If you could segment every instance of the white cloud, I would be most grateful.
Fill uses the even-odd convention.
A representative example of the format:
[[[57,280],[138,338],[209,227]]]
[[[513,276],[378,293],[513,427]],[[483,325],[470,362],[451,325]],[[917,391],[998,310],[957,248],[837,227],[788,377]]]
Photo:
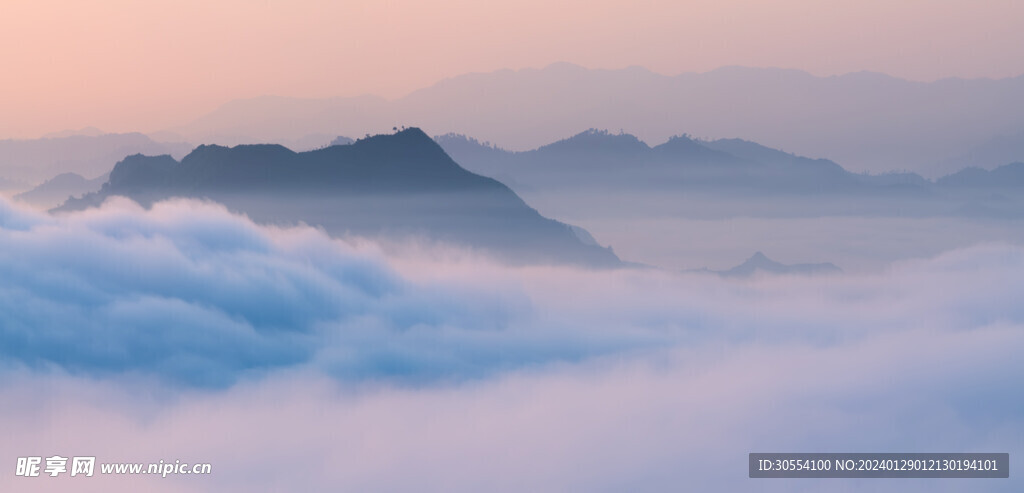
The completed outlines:
[[[737,280],[645,270],[594,271],[548,267],[507,267],[456,254],[397,258],[327,238],[313,229],[278,230],[256,226],[215,206],[183,201],[160,205],[149,211],[119,201],[99,210],[52,219],[0,206],[0,335],[5,366],[0,381],[1,463],[12,467],[17,455],[89,453],[107,461],[191,460],[214,463],[213,476],[167,479],[102,478],[89,485],[100,491],[679,491],[1020,491],[1021,480],[751,480],[746,477],[746,453],[756,451],[1010,451],[1012,471],[1024,466],[1024,399],[1017,390],[1024,376],[1024,248],[985,244],[891,267],[885,272],[820,278],[771,277]],[[0,490],[66,489],[74,481],[1,477]]]
[[[513,324],[520,317],[529,316],[531,302],[522,290],[491,287],[486,279],[470,282],[414,281],[393,270],[384,254],[331,239],[313,228],[278,229],[258,226],[218,205],[191,201],[164,202],[147,210],[125,199],[114,199],[101,209],[54,217],[34,214],[0,202],[0,251],[0,354],[9,365],[57,369],[89,375],[112,375],[133,371],[194,385],[228,385],[244,375],[277,368],[313,364],[339,378],[470,378],[539,361],[575,359],[597,352],[619,349],[620,341],[610,345],[582,343],[582,334],[569,331],[548,334],[531,325]]]

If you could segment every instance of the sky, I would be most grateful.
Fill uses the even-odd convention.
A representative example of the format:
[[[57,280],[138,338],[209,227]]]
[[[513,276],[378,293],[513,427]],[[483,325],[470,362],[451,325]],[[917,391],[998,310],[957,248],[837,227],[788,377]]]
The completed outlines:
[[[946,77],[1009,77],[1024,73],[1024,59],[1014,47],[1024,45],[1024,2],[1005,0],[812,1],[658,0],[637,1],[439,0],[328,1],[324,0],[99,0],[92,2],[41,0],[6,0],[0,4],[0,58],[5,76],[0,79],[0,138],[34,138],[46,133],[93,126],[109,131],[157,131],[188,122],[232,99],[269,95],[315,98],[372,94],[393,99],[447,77],[473,72],[540,67],[563,60],[590,68],[620,68],[639,65],[659,73],[702,72],[729,65],[796,68],[821,76],[869,70],[924,82]]]

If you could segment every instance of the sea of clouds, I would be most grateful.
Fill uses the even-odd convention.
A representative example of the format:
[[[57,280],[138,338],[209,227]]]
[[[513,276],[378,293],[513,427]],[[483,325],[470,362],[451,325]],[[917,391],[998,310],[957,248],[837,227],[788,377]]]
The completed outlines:
[[[741,280],[647,269],[591,270],[553,266],[509,267],[468,252],[430,247],[397,253],[365,241],[338,241],[310,227],[278,228],[258,225],[215,204],[176,200],[147,208],[116,198],[98,209],[51,217],[0,200],[0,472],[2,491],[534,491],[1020,491],[1024,432],[1024,248],[1010,244],[983,244],[891,265],[882,272],[820,277],[764,276]],[[1010,452],[1010,480],[748,480],[747,453],[777,451]],[[186,477],[14,478],[16,456],[95,455],[100,462],[210,461],[213,475]]]

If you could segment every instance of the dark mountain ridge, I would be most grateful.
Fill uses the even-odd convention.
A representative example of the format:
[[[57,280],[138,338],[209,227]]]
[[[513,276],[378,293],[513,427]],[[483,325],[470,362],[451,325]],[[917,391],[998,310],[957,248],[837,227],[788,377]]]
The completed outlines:
[[[131,156],[117,163],[101,191],[71,200],[56,210],[74,210],[99,205],[107,196],[124,195],[145,205],[171,197],[193,197],[215,200],[260,222],[279,223],[303,222],[324,227],[331,234],[424,236],[493,252],[508,260],[528,262],[563,262],[593,265],[620,265],[611,250],[583,242],[571,226],[541,216],[501,182],[464,170],[421,130],[414,127],[394,134],[373,136],[353,143],[298,153],[279,145],[199,146],[179,162],[168,156]]]

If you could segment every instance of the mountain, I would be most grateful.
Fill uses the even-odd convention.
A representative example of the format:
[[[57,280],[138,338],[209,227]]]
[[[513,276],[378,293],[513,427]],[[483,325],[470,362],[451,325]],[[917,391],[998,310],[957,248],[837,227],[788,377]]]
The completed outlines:
[[[748,161],[790,166],[808,166],[816,163],[834,169],[839,168],[839,164],[823,159],[811,159],[765,146],[758,143],[736,138],[703,141],[699,142],[703,147],[719,151]]]
[[[181,157],[191,149],[190,144],[158,142],[141,133],[126,133],[124,134],[76,135],[26,140],[0,140],[0,178],[38,184],[59,174],[66,173],[75,173],[82,176],[96,176],[109,172],[113,164],[126,156],[139,153],[152,154],[168,154]]]
[[[539,155],[547,156],[556,159],[566,156],[574,157],[584,153],[591,159],[607,159],[616,161],[635,157],[651,150],[646,144],[633,135],[624,133],[614,134],[607,131],[592,128],[573,136],[544,146],[530,152]]]
[[[171,197],[192,197],[214,200],[264,223],[289,224],[301,222],[324,227],[329,233],[399,237],[420,236],[487,250],[514,262],[553,262],[608,266],[621,264],[610,249],[602,248],[570,226],[541,216],[502,183],[464,170],[421,130],[413,128],[392,134],[372,136],[352,143],[298,153],[279,145],[246,145],[230,148],[213,145],[198,146],[179,162],[169,156],[131,156],[117,163],[101,190],[67,202],[57,211],[80,209],[98,205],[108,196],[125,195],[145,205]]]
[[[671,192],[692,190],[704,193],[742,192],[746,194],[778,194],[863,191],[872,179],[851,173],[829,160],[804,158],[741,140],[698,141],[685,135],[674,136],[662,144],[652,147],[630,134],[591,129],[530,151],[512,152],[455,134],[447,134],[436,138],[440,145],[469,170],[489,176],[498,177],[515,188],[526,190],[589,189],[610,189],[622,191],[652,190]]]
[[[1024,188],[1024,162],[1016,162],[988,170],[976,167],[967,168],[953,174],[945,176],[936,180],[936,184],[942,187],[961,189],[988,189],[999,190]]]
[[[18,194],[14,198],[40,208],[47,209],[61,205],[71,197],[98,191],[108,179],[109,173],[90,179],[74,173],[63,173],[51,179],[28,191]]]
[[[965,168],[974,167],[986,169],[992,169],[998,166],[1013,162],[1024,161],[1024,132],[1014,135],[1000,135],[973,147],[962,155],[935,164],[932,170],[935,175],[949,174]]]
[[[592,129],[530,151],[510,151],[463,135],[447,134],[434,138],[450,155],[471,171],[501,180],[544,210],[561,217],[587,218],[608,214],[619,215],[628,208],[631,214],[698,218],[862,216],[913,217],[959,216],[1008,219],[1024,217],[1024,165],[1017,163],[991,169],[970,168],[932,181],[912,172],[852,173],[831,160],[807,158],[741,139],[697,140],[682,134],[652,148],[634,135]]]
[[[687,160],[706,163],[738,164],[742,161],[759,162],[772,162],[767,160],[751,159],[736,153],[718,149],[705,142],[699,142],[686,135],[674,135],[665,142],[653,148],[661,159],[672,160]]]
[[[327,146],[345,145],[349,145],[355,142],[354,140],[348,137],[342,136],[338,136],[331,141]]]
[[[835,274],[843,271],[832,263],[796,264],[786,265],[770,259],[761,252],[756,252],[754,255],[739,265],[727,270],[717,272],[724,277],[749,277],[761,273],[773,274],[804,275]]]
[[[450,155],[470,171],[501,180],[545,212],[582,221],[600,217],[622,217],[623,212],[639,217],[665,216],[695,218],[864,216],[877,217],[951,217],[1014,219],[1024,217],[1024,168],[1019,164],[1004,165],[993,170],[969,169],[931,181],[913,172],[852,173],[831,160],[807,158],[741,139],[698,140],[682,134],[654,147],[631,135],[592,129],[529,151],[511,151],[460,134],[447,134],[434,138]]]
[[[619,70],[592,70],[562,62],[540,69],[505,70],[456,76],[392,101],[374,97],[338,98],[317,100],[271,97],[232,101],[213,112],[174,131],[193,141],[218,141],[240,135],[254,140],[281,142],[320,131],[349,136],[388,129],[397,124],[415,123],[435,134],[466,133],[512,150],[534,149],[584,128],[624,129],[648,142],[663,142],[683,128],[702,139],[738,137],[805,155],[825,157],[856,171],[884,172],[894,170],[931,171],[936,162],[959,156],[997,136],[1024,134],[1024,76],[1004,79],[946,79],[924,83],[864,72],[820,78],[797,70],[727,67],[704,73],[683,73],[667,77],[635,66]]]

